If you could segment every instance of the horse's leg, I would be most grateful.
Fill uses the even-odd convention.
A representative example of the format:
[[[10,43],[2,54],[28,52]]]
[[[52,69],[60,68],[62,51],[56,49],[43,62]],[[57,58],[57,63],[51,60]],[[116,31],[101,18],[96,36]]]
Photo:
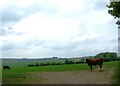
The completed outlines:
[[[90,68],[92,72],[92,64],[90,67]]]
[[[103,71],[102,68],[102,64],[99,65],[100,67],[99,71]]]
[[[100,66],[100,69],[102,69],[102,64],[98,65]]]

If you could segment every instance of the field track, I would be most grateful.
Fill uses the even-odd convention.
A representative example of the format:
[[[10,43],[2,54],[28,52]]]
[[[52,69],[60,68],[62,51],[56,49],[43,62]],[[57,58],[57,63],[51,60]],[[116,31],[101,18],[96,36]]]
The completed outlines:
[[[26,84],[30,83],[32,84],[36,83],[41,84],[111,84],[111,78],[113,74],[113,71],[109,70],[105,70],[104,72],[100,72],[97,70],[91,71],[93,72],[89,71],[83,70],[85,71],[76,71],[72,72],[74,71],[59,72],[49,72],[33,73],[29,74],[32,78],[36,78],[39,80],[34,80],[36,81],[32,80],[24,83],[26,83]]]

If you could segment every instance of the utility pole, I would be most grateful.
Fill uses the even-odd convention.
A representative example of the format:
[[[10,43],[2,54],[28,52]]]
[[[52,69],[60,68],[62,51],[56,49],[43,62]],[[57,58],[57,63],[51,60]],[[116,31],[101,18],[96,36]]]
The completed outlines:
[[[120,24],[118,24],[118,57],[120,57]],[[118,18],[118,21],[120,21],[120,18]]]

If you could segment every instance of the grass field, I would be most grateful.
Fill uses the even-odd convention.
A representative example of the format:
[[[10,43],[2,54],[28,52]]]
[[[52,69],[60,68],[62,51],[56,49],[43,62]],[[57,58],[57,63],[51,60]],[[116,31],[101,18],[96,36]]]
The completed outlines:
[[[113,77],[113,84],[118,84],[116,85],[115,86],[119,85],[117,86],[120,86],[120,61],[119,61],[115,69],[115,71]]]
[[[24,62],[22,63],[23,62],[18,63],[20,62],[10,61],[12,62],[6,62],[5,64],[8,65],[6,64],[10,65],[11,69],[12,70],[2,70],[2,74],[3,84],[8,83],[24,83],[24,81],[29,80],[30,77],[28,77],[29,75],[29,73],[46,72],[52,72],[67,71],[76,71],[89,70],[89,66],[86,64],[74,64],[68,65],[52,66],[46,66],[30,67],[26,67],[26,64],[29,64]],[[103,64],[104,69],[115,69],[115,66],[116,68],[118,62],[116,61],[112,62],[104,62],[104,66]],[[93,67],[93,70],[99,67],[97,66],[98,67]],[[4,60],[3,63],[4,64]]]

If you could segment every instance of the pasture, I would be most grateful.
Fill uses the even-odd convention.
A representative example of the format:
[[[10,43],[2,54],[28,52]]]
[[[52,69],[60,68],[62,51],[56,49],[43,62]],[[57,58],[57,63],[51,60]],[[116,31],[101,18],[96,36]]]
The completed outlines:
[[[98,66],[94,66],[93,68],[93,72],[91,72],[89,66],[86,64],[74,64],[66,65],[44,66],[32,67],[28,67],[26,66],[27,64],[36,62],[38,60],[34,61],[30,62],[30,61],[10,60],[3,60],[3,65],[9,65],[11,69],[9,70],[2,70],[2,83],[5,84],[19,84],[24,83],[28,84],[30,81],[33,85],[33,83],[42,84],[42,83],[45,84],[50,83],[54,84],[55,83],[54,81],[57,80],[56,83],[58,84],[62,83],[65,84],[71,84],[69,83],[77,84],[81,82],[84,84],[87,82],[89,84],[90,83],[94,83],[94,82],[88,82],[84,79],[87,79],[84,77],[88,77],[89,74],[90,76],[96,78],[94,77],[100,76],[102,81],[99,81],[98,84],[102,83],[104,84],[109,83],[111,83],[113,74],[118,62],[116,61],[108,62],[104,62],[103,69],[104,67],[104,72],[99,72],[98,70]],[[65,81],[64,79],[69,80],[65,82],[63,81]],[[107,73],[110,76],[106,76]],[[51,82],[47,82],[51,80],[52,80]],[[107,82],[103,82],[105,83],[102,82],[105,81]],[[107,81],[105,80],[109,80]],[[90,79],[91,81],[91,78]],[[61,79],[61,82],[60,81]],[[70,80],[72,81],[69,81]],[[79,80],[81,81],[78,81]],[[58,81],[60,82],[57,82]]]

